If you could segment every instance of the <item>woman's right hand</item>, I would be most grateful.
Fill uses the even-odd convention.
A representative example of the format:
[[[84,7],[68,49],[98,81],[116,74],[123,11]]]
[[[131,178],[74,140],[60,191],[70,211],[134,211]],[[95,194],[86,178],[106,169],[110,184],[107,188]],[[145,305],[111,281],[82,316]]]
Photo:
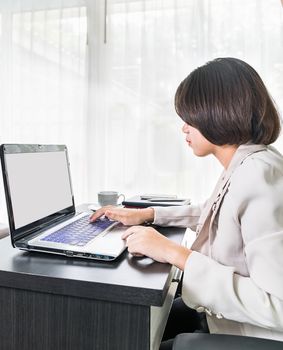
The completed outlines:
[[[136,209],[122,208],[114,206],[104,206],[99,209],[90,217],[90,221],[93,222],[99,218],[104,215],[112,220],[118,221],[127,226],[134,225],[138,225],[142,224],[147,221],[152,222],[154,219],[154,209],[152,208]]]

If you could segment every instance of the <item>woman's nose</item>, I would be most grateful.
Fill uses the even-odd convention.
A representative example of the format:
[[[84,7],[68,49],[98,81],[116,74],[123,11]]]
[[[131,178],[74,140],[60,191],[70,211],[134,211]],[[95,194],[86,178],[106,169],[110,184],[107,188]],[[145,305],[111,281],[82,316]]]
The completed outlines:
[[[182,130],[184,133],[188,133],[189,131],[189,125],[186,123],[185,123],[182,128]]]

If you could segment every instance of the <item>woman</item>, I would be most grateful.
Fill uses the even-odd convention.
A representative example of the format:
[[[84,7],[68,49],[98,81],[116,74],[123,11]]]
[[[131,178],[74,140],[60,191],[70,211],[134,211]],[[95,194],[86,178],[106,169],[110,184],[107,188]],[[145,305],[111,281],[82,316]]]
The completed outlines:
[[[255,70],[245,62],[234,58],[218,58],[193,71],[178,87],[175,98],[175,106],[178,114],[184,121],[183,131],[187,142],[196,156],[205,156],[211,154],[217,158],[224,169],[212,195],[203,206],[167,207],[157,207],[138,210],[101,207],[90,219],[95,220],[103,214],[127,225],[139,225],[146,221],[163,226],[177,226],[188,227],[196,231],[197,237],[191,248],[180,246],[164,237],[151,227],[131,226],[123,235],[130,253],[134,255],[146,255],[158,261],[172,264],[183,270],[182,298],[195,321],[199,312],[205,312],[209,333],[220,333],[235,334],[283,340],[283,156],[270,145],[276,140],[280,132],[280,119],[275,107],[261,79]],[[180,322],[190,324],[190,317]],[[194,308],[198,312],[191,312]]]

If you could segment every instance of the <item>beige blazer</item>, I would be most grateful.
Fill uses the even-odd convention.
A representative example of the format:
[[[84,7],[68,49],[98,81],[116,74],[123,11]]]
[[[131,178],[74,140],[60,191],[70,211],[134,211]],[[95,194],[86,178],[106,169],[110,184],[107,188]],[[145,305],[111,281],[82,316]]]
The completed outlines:
[[[155,207],[155,224],[166,226],[172,225],[191,228],[196,231],[197,237],[192,246],[193,253],[189,256],[184,270],[182,296],[186,304],[200,312],[206,311],[210,333],[236,334],[283,340],[283,156],[270,146],[256,145],[241,145],[234,155],[228,168],[221,176],[210,199],[202,206],[166,207],[168,208]]]

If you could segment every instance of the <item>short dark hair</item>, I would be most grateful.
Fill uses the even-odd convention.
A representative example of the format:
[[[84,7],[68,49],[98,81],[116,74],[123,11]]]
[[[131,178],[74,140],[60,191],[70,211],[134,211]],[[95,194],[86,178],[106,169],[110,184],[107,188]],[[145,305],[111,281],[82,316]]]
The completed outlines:
[[[240,59],[232,58],[218,58],[196,69],[185,79],[181,83],[177,89],[175,97],[175,108],[178,115],[188,124],[198,129],[204,137],[214,144],[219,145],[238,145],[247,143],[262,144],[268,145],[276,140],[280,133],[281,125],[280,118],[273,101],[268,92],[262,80],[256,71],[249,65]]]

